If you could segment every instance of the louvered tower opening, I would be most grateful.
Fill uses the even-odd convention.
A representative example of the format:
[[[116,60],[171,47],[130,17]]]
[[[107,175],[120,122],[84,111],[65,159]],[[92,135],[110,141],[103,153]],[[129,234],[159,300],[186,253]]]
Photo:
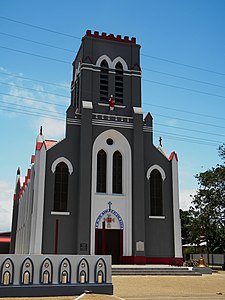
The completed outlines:
[[[108,92],[109,76],[108,74],[109,70],[107,62],[104,59],[101,64],[100,82],[100,101],[104,102],[108,102]]]
[[[123,68],[121,63],[119,61],[116,65],[116,69],[115,82],[115,99],[116,103],[121,104],[123,103]]]

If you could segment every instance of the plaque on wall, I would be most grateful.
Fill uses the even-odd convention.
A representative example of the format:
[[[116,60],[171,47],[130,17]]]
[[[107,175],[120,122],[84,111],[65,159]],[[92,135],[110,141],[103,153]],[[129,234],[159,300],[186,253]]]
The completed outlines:
[[[80,251],[87,251],[87,243],[80,243]]]
[[[136,251],[144,251],[144,242],[140,241],[136,242]]]

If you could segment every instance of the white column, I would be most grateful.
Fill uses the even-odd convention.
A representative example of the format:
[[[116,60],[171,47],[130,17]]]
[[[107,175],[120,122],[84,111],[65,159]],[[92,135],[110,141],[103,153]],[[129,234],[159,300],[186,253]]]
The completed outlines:
[[[174,151],[172,158],[172,176],[173,196],[173,207],[174,227],[174,248],[175,252],[174,254],[176,258],[182,258],[182,251],[181,232],[181,226],[179,208],[179,194],[178,175],[178,161],[176,153]]]
[[[35,166],[34,188],[33,203],[33,208],[31,226],[30,249],[30,254],[41,254],[42,246],[43,219],[44,202],[45,180],[45,176],[46,154],[46,149],[44,143],[41,148],[41,149],[36,151],[35,159],[35,163],[34,168]]]

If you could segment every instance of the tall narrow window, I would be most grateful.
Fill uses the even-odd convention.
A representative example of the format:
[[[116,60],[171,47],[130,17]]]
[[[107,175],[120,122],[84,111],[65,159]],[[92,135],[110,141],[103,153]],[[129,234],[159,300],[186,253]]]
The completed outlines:
[[[122,156],[120,152],[118,151],[116,151],[113,155],[113,193],[122,194]]]
[[[77,77],[75,83],[75,93],[74,91],[75,95],[75,101],[74,106],[75,104],[75,109],[79,108],[79,92],[80,94],[79,90],[80,80],[80,75],[77,75]]]
[[[150,192],[151,210],[151,215],[154,216],[162,216],[163,212],[163,208],[162,189],[162,180],[161,173],[156,169],[155,169],[151,172],[150,179]]]
[[[103,60],[101,64],[100,81],[100,101],[107,102],[108,102],[109,93],[108,90],[108,82],[109,78],[108,74],[109,70],[108,65],[106,61],[107,60]]]
[[[121,63],[119,62],[117,62],[115,69],[116,67],[115,84],[115,99],[116,103],[121,104],[123,103],[123,68]]]
[[[104,150],[100,150],[97,155],[97,192],[107,193],[106,192],[106,152]]]
[[[67,207],[68,189],[68,167],[64,162],[60,162],[56,167],[55,176],[55,181],[54,200],[54,211],[67,211]]]

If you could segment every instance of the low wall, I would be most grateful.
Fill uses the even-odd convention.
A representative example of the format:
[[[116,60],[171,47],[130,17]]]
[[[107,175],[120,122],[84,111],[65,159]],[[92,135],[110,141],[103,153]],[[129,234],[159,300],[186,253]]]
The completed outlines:
[[[204,259],[206,264],[211,265],[218,266],[222,266],[225,262],[225,254],[209,254],[209,262],[208,259],[208,255],[206,254],[189,254],[191,260],[194,259],[199,259],[202,255]]]
[[[0,297],[20,297],[47,296],[78,295],[87,290],[97,293],[113,294],[111,263],[111,256],[93,256],[89,255],[85,256],[75,255],[13,255],[0,255]]]

